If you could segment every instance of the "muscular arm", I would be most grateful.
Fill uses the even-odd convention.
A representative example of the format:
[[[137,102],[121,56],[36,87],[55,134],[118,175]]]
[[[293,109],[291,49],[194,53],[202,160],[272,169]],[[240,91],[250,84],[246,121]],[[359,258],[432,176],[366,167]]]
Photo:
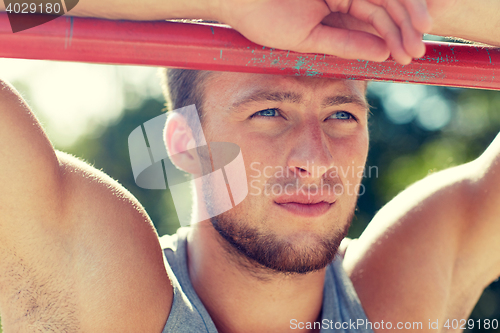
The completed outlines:
[[[77,6],[69,13],[74,16],[97,17],[111,19],[144,20],[156,20],[182,18],[195,18],[214,19],[215,14],[213,14],[215,5],[213,0],[206,1],[198,0],[185,0],[181,1],[171,0],[145,0],[141,1],[121,0],[115,0],[103,2],[98,0],[80,0]],[[5,11],[4,1],[0,1],[0,11]]]
[[[479,2],[472,0],[428,0],[430,13],[434,19],[431,33],[435,35],[457,37],[472,41],[493,45],[500,46],[500,3],[495,0],[483,0]]]
[[[462,245],[459,249],[458,257],[464,262],[475,268],[474,274],[482,277],[484,284],[488,284],[500,276],[500,244],[498,240],[500,233],[500,133],[483,154],[477,160],[472,163],[472,179],[468,185],[464,186],[464,196],[457,204],[467,208],[469,218],[462,219],[463,227],[460,231]]]
[[[42,218],[57,224],[57,212],[62,210],[62,204],[61,179],[59,169],[59,162],[52,146],[37,120],[28,107],[12,86],[0,80],[0,182],[1,186],[0,197],[0,244],[8,244],[10,240],[17,232],[24,233],[29,230],[29,220],[24,223],[19,222],[26,219],[27,215],[38,215]]]
[[[345,264],[367,313],[372,321],[412,321],[427,323],[429,319],[443,321],[447,319],[467,319],[485,287],[500,275],[500,244],[498,240],[500,233],[500,192],[498,188],[500,181],[500,135],[486,151],[475,161],[439,172],[425,178],[406,189],[380,210],[357,242],[347,248]]]
[[[0,80],[0,307],[3,325],[6,332],[48,331],[95,332],[160,331],[165,323],[172,302],[172,289],[166,272],[158,239],[150,220],[142,207],[130,193],[103,173],[69,155],[55,151],[29,108],[13,88]]]

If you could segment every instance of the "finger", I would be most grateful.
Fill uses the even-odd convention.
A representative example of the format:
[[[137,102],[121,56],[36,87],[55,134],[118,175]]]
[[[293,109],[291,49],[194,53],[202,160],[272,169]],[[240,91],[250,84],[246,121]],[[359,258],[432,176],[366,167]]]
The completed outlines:
[[[321,53],[333,55],[349,59],[360,59],[380,62],[386,60],[389,56],[390,52],[384,40],[372,34],[360,31],[350,30],[335,28],[319,24],[313,29],[308,37],[297,47],[297,51],[311,53]]]
[[[430,33],[432,26],[432,19],[427,8],[427,4],[425,0],[402,0],[403,4],[407,10],[411,18],[412,23],[415,28],[422,33]]]
[[[369,23],[376,29],[379,34],[386,42],[394,59],[401,64],[409,64],[412,58],[406,51],[403,45],[402,37],[400,29],[390,16],[386,9],[368,2],[358,1],[354,0],[349,13],[355,17],[361,20]]]
[[[415,58],[421,58],[425,53],[425,46],[422,40],[422,35],[420,31],[416,30],[411,21],[410,15],[404,6],[400,2],[396,1],[388,1],[386,9],[391,17],[400,28],[402,36],[404,48],[409,55]]]
[[[424,55],[426,50],[425,45],[422,39],[422,34],[416,31],[413,27],[408,21],[402,22],[401,28],[403,40],[404,47],[407,53],[414,58],[420,58]]]

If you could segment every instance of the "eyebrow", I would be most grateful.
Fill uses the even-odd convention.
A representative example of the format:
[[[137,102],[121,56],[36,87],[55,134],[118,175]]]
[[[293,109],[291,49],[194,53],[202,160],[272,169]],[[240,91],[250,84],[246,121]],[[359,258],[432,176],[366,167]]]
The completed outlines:
[[[323,108],[345,104],[355,104],[364,108],[368,110],[369,106],[366,100],[354,95],[336,95],[338,96],[334,96],[328,97],[326,98],[321,105]]]
[[[275,92],[263,91],[261,90],[233,103],[230,109],[232,111],[242,105],[253,102],[261,102],[265,101],[284,102],[298,104],[302,102],[302,95],[294,92]],[[362,107],[367,110],[369,109],[368,103],[363,99],[354,95],[334,95],[336,96],[331,96],[324,99],[321,105],[322,108],[346,104],[355,104]]]
[[[291,92],[274,92],[264,91],[260,90],[234,103],[231,107],[232,110],[244,104],[255,102],[271,101],[280,102],[285,102],[299,104],[302,100],[302,96],[299,94]]]

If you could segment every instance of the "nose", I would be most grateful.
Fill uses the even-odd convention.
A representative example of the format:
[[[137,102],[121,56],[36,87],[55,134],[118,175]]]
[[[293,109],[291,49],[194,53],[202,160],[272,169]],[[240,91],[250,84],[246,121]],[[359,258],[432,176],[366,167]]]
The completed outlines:
[[[334,159],[328,143],[326,135],[321,129],[319,122],[313,120],[301,126],[292,134],[293,146],[289,154],[287,162],[288,166],[291,172],[295,172],[298,176],[306,178],[317,179],[322,178],[325,173],[334,166]]]

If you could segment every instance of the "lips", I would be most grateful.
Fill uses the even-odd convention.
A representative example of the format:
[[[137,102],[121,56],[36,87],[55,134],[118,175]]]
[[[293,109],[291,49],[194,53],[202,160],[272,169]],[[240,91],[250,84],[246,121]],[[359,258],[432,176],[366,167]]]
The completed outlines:
[[[274,201],[279,207],[295,215],[307,217],[316,217],[320,216],[324,214],[332,207],[336,200],[330,196],[331,197],[326,196],[310,195],[304,195],[280,196]]]
[[[330,204],[334,203],[336,200],[335,196],[329,196],[307,193],[304,194],[284,195],[280,196],[275,199],[275,203],[280,204],[296,203],[308,205],[315,204],[323,202]]]
[[[329,210],[333,204],[322,202],[317,203],[313,204],[305,204],[290,202],[291,203],[280,204],[276,204],[280,207],[293,214],[305,217],[318,217],[325,214]]]

